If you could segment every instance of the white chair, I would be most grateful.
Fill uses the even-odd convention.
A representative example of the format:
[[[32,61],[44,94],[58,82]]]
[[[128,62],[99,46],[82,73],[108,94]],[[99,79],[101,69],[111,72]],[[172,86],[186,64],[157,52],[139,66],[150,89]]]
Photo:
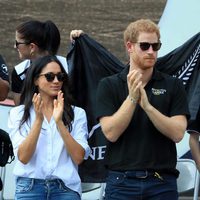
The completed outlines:
[[[179,194],[187,192],[194,189],[193,196],[193,200],[198,200],[199,184],[199,172],[197,168],[194,160],[190,159],[178,159],[177,162],[177,167],[176,167],[179,171],[180,172],[179,176],[177,180],[178,192]]]
[[[103,200],[104,198],[105,183],[82,183],[82,200]]]

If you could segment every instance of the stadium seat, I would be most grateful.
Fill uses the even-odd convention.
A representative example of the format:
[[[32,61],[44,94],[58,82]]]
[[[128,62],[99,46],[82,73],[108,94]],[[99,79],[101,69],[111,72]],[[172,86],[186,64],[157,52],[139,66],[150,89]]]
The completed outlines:
[[[199,185],[199,171],[198,171],[194,160],[190,159],[183,159],[179,158],[177,162],[177,167],[176,167],[179,171],[180,173],[178,178],[177,181],[178,190],[179,194],[181,194],[190,191],[194,189],[193,196],[193,200],[197,200],[198,199]]]

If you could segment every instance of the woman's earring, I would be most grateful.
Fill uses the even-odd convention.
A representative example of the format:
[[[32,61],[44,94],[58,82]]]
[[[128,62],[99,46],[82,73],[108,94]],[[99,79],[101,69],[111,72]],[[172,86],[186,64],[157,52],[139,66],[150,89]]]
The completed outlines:
[[[34,54],[34,52],[31,52],[30,55],[33,56]]]

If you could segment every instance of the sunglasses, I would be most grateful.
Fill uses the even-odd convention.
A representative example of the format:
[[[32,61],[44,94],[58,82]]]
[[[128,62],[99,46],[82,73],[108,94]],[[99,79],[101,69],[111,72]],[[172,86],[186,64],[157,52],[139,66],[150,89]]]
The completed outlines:
[[[19,45],[22,44],[30,44],[30,42],[18,42],[16,39],[15,42],[15,46],[18,48]]]
[[[141,42],[137,42],[139,45],[141,50],[144,51],[148,50],[150,47],[151,45],[153,50],[154,51],[158,51],[161,47],[162,43],[158,42],[159,43],[155,43]]]
[[[57,77],[57,79],[59,82],[63,82],[66,78],[66,74],[61,72],[60,72],[56,74],[52,73],[53,72],[49,72],[45,74],[41,74],[38,76],[45,76],[45,77],[48,82],[50,82],[54,81],[55,77]]]

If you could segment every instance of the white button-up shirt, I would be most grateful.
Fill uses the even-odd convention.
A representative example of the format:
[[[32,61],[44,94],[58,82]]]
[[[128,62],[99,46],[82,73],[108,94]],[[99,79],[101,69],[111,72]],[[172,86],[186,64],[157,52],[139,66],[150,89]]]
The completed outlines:
[[[56,126],[56,124],[52,116],[49,123],[45,117],[44,119],[38,140],[37,144],[36,149],[30,161],[25,165],[18,160],[17,153],[19,145],[20,145],[29,133],[33,123],[35,119],[35,113],[33,107],[30,110],[30,120],[23,124],[19,131],[19,125],[23,115],[24,111],[24,106],[20,105],[11,109],[8,122],[8,126],[10,129],[10,135],[13,145],[14,151],[16,158],[16,164],[13,173],[18,177],[26,177],[40,179],[49,179],[58,178],[62,180],[67,187],[77,192],[81,195],[81,183],[77,168],[78,167],[72,160],[65,147],[64,143]],[[72,124],[72,130],[70,133],[75,140],[84,148],[85,152],[85,160],[90,155],[90,149],[87,142],[88,137],[87,120],[86,115],[84,110],[78,107],[73,107],[74,111],[74,120]]]

